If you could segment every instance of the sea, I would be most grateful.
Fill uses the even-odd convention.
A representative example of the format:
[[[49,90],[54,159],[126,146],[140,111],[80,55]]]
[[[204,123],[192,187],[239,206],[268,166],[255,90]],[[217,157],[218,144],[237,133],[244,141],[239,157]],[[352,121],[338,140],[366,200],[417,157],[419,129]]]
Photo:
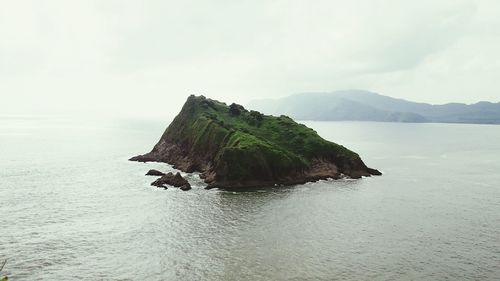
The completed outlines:
[[[130,162],[127,158],[150,151],[171,120],[126,119],[87,120],[54,116],[5,116],[0,118],[0,262],[8,260],[0,276],[9,276],[10,280],[343,280],[500,280],[500,126],[459,124],[417,124],[362,122],[301,122],[313,128],[325,139],[339,143],[359,153],[366,164],[383,172],[383,176],[358,179],[328,180],[287,187],[270,187],[238,192],[207,190],[197,174],[184,174],[194,187],[185,192],[175,188],[164,190],[149,185],[155,178],[144,175],[150,169],[176,171],[168,164]]]

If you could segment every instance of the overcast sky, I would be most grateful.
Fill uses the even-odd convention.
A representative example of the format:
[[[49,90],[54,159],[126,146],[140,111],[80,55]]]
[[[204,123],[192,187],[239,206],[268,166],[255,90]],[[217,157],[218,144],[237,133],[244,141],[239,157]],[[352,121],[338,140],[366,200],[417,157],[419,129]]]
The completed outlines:
[[[144,115],[167,116],[175,115],[189,94],[201,94],[228,102],[245,103],[254,98],[277,97],[308,91],[329,91],[345,89],[364,89],[395,97],[424,102],[441,103],[452,101],[471,103],[483,100],[500,101],[500,0],[399,0],[257,1],[144,1],[76,1],[31,1],[0,1],[0,114],[64,114],[73,112],[79,114]]]

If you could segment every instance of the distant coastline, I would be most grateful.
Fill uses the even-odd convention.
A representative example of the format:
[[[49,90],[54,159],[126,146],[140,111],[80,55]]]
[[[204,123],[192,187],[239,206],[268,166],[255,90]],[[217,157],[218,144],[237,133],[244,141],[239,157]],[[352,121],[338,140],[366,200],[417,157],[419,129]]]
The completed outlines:
[[[415,102],[394,98],[363,90],[346,90],[324,93],[302,93],[278,99],[265,99],[251,101],[246,107],[274,115],[285,114],[299,120],[324,121],[366,121],[420,123],[454,123],[477,124],[500,124],[500,102],[496,103],[482,101],[474,104],[452,103],[437,105]]]

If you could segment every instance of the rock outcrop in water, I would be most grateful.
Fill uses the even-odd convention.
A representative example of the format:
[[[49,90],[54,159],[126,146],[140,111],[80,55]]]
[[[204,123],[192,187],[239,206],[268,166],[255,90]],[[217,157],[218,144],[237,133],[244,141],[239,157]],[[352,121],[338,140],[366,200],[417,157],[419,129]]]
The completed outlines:
[[[162,176],[166,174],[164,173],[154,169],[149,170],[146,174],[146,175],[151,176]]]
[[[185,172],[201,172],[201,176],[209,187],[234,188],[297,184],[329,178],[337,179],[343,176],[354,178],[373,175],[381,175],[379,171],[367,167],[356,153],[340,145],[324,140],[312,129],[297,123],[287,116],[274,117],[262,114],[256,111],[248,111],[243,106],[235,104],[229,105],[200,96],[190,96],[180,112],[166,130],[151,152],[131,158],[130,160],[145,162],[151,161],[168,163]]]
[[[168,173],[163,175],[151,184],[151,185],[159,187],[167,188],[166,185],[177,187],[184,191],[191,189],[191,186],[189,182],[178,173],[174,174],[170,172]]]

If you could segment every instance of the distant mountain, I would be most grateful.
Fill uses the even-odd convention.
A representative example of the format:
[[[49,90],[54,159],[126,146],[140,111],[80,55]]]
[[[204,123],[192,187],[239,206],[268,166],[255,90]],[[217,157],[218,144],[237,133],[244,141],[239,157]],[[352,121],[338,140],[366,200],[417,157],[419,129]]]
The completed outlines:
[[[471,104],[451,103],[440,105],[413,102],[394,98],[367,91],[357,90],[346,90],[327,93],[306,93],[298,94],[279,99],[271,99],[255,100],[249,103],[247,107],[267,114],[278,115],[287,115],[299,120],[340,121],[370,121],[393,122],[421,122],[454,123],[500,124],[500,103],[482,102]]]

